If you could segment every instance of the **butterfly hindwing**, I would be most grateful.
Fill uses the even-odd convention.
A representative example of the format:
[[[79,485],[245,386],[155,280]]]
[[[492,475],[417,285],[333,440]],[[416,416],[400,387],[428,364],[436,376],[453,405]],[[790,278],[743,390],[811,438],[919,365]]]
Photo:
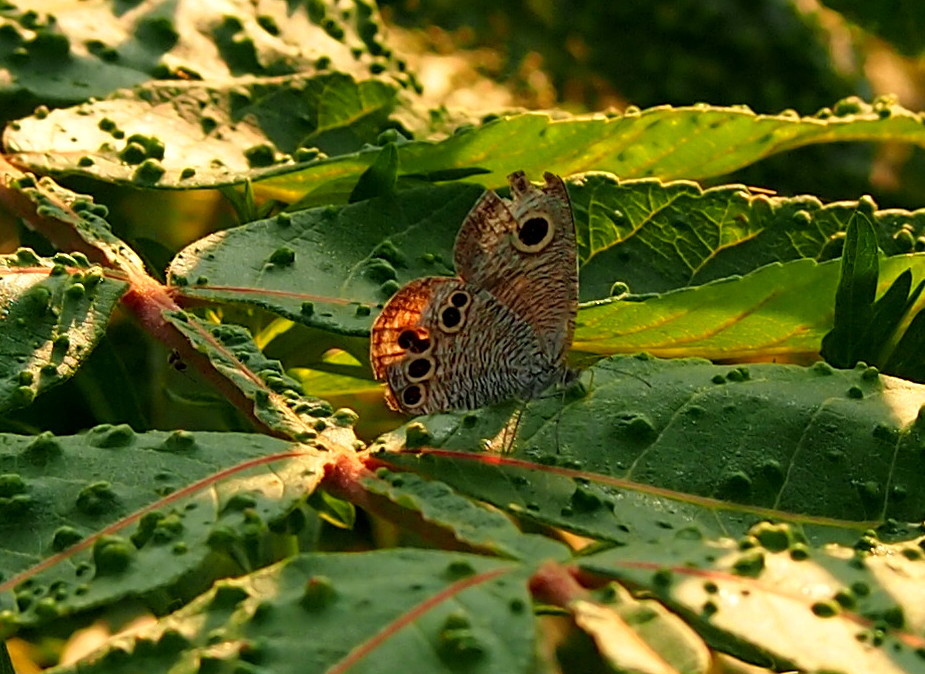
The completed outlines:
[[[388,302],[374,324],[371,348],[371,360],[375,376],[388,384],[387,400],[393,409],[419,414],[452,409],[472,409],[516,395],[534,395],[554,383],[559,375],[560,363],[546,359],[532,328],[489,294],[457,278],[428,277],[414,281],[403,288]]]

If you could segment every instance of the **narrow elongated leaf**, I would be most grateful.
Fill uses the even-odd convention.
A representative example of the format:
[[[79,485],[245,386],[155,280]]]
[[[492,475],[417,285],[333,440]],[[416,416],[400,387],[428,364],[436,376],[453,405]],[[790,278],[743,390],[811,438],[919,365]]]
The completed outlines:
[[[871,321],[875,296],[878,280],[879,252],[873,227],[869,219],[862,212],[857,212],[848,223],[844,253],[842,258],[839,283],[835,297],[834,327],[823,344],[824,355],[829,362],[838,367],[852,367],[862,355],[857,352]]]
[[[58,668],[56,673],[83,672],[194,671],[193,667],[252,668],[252,661],[274,673],[353,672],[457,672],[462,664],[467,672],[534,672],[534,621],[524,579],[515,564],[459,553],[405,549],[358,554],[305,555],[292,558],[254,574],[222,583],[193,603],[132,638],[115,640],[103,652],[72,668]]]
[[[776,153],[816,143],[844,141],[894,140],[925,145],[925,132],[918,114],[881,100],[871,105],[851,97],[835,104],[833,110],[821,111],[818,117],[799,117],[795,115],[760,115],[742,107],[695,106],[679,108],[662,106],[622,115],[594,115],[553,118],[547,114],[529,113],[503,117],[437,142],[414,141],[398,147],[401,170],[409,174],[426,174],[454,169],[477,167],[485,171],[474,179],[490,188],[504,187],[506,174],[523,169],[530,175],[539,175],[546,170],[562,175],[594,170],[608,171],[624,178],[700,179],[725,174]],[[284,171],[261,182],[258,187],[270,196],[293,202],[319,183],[351,179],[355,181],[381,150],[369,149],[355,154],[332,158],[297,171]]]
[[[228,433],[150,432],[136,435],[130,427],[105,425],[76,437],[0,435],[0,635],[131,597],[143,598],[156,611],[164,611],[174,597],[195,596],[217,577],[249,571],[279,558],[270,533],[293,534],[307,522],[302,512],[289,516],[319,482],[327,455],[264,436]]]
[[[887,546],[867,536],[855,550],[847,548],[808,549],[794,538],[787,527],[765,524],[754,527],[747,546],[739,547],[732,541],[703,541],[680,537],[657,546],[633,544],[578,559],[581,571],[599,577],[616,578],[648,591],[682,612],[712,645],[752,661],[780,670],[904,673],[921,671],[925,604],[925,566],[917,541]]]
[[[303,396],[299,383],[283,374],[281,363],[266,358],[253,342],[249,333],[242,327],[228,324],[210,325],[187,313],[165,311],[163,315],[166,321],[188,339],[197,352],[205,355],[217,381],[239,393],[252,403],[252,409],[248,411],[273,434],[311,444],[319,448],[352,451],[358,444],[352,428],[357,419],[356,412],[346,408],[334,411],[326,401]]]
[[[376,453],[377,460],[447,482],[455,488],[521,516],[611,541],[658,539],[668,531],[691,527],[716,534],[743,531],[759,518],[785,519],[806,525],[808,531],[838,538],[841,532],[877,526],[886,521],[917,522],[925,518],[925,494],[916,488],[923,466],[921,421],[916,417],[925,399],[925,388],[879,375],[872,367],[840,372],[822,363],[810,368],[764,364],[730,367],[693,359],[661,361],[644,356],[603,360],[582,377],[579,388],[525,404],[511,403],[479,411],[432,415],[378,441],[374,446],[392,450]]]
[[[0,337],[0,411],[28,405],[39,394],[71,377],[90,354],[106,329],[110,315],[127,287],[126,282],[106,277],[100,267],[90,265],[85,256],[60,254],[53,259],[40,258],[30,249],[22,248],[15,255],[0,256]]]

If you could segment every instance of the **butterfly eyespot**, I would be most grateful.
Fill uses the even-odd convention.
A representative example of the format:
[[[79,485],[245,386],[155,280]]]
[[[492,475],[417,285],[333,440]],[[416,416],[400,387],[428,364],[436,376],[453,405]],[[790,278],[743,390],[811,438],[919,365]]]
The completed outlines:
[[[401,393],[402,402],[405,407],[411,409],[415,408],[423,404],[425,397],[425,388],[417,384],[412,384],[404,389]]]
[[[452,306],[444,308],[439,315],[441,328],[448,332],[455,332],[460,329],[462,321],[462,314],[459,308]]]
[[[430,346],[430,340],[426,337],[420,337],[414,330],[404,330],[399,336],[397,340],[398,346],[402,349],[416,354],[420,354],[429,350]]]
[[[526,219],[518,229],[517,236],[514,242],[515,247],[523,252],[534,253],[541,251],[553,238],[554,230],[549,220],[543,216],[536,215]]]
[[[409,379],[414,382],[420,381],[426,379],[433,369],[433,362],[428,358],[425,357],[421,358],[416,358],[408,362],[406,369],[406,374]]]
[[[467,293],[461,292],[457,292],[450,296],[450,301],[452,305],[458,308],[462,308],[466,306],[470,301],[470,297]]]

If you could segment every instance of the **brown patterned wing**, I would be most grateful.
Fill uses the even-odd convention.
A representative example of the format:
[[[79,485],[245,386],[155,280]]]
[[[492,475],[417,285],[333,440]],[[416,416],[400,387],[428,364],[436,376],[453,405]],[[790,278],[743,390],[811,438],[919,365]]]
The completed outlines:
[[[575,230],[569,197],[562,179],[550,173],[545,174],[545,186],[538,187],[531,184],[522,171],[508,175],[512,198],[506,201],[490,191],[486,192],[470,211],[456,239],[455,258],[457,273],[467,282],[488,292],[534,329],[544,354],[551,359],[562,360],[571,343],[578,300],[578,280]]]
[[[387,382],[386,398],[391,408],[411,414],[423,414],[454,409],[472,409],[518,395],[533,396],[560,380],[565,369],[561,359],[551,359],[542,349],[534,329],[490,294],[458,278],[430,277],[411,282],[390,299],[374,323],[371,336],[370,359],[376,379]]]

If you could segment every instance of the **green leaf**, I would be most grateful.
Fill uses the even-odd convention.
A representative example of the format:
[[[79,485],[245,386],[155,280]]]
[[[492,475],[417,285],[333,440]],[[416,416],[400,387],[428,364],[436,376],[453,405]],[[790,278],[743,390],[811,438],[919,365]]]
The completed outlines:
[[[823,363],[807,368],[769,364],[729,367],[694,359],[663,361],[641,356],[602,360],[581,377],[580,387],[522,404],[513,402],[484,410],[430,415],[376,441],[376,460],[446,482],[454,488],[522,517],[608,541],[659,539],[670,532],[693,527],[709,535],[742,532],[757,520],[769,518],[792,521],[831,538],[891,521],[918,522],[925,518],[925,496],[916,489],[922,469],[922,423],[916,419],[925,397],[925,387],[879,375],[872,367],[840,372]]]
[[[0,55],[0,67],[8,74],[0,86],[0,108],[18,116],[40,103],[65,105],[96,98],[154,79],[175,80],[176,87],[198,80],[214,80],[251,75],[269,77],[330,69],[363,77],[371,72],[382,73],[408,87],[413,81],[379,36],[379,18],[374,8],[361,0],[345,2],[318,1],[302,3],[268,2],[258,7],[245,0],[228,0],[219,5],[208,3],[178,9],[172,1],[156,0],[145,5],[144,12],[130,11],[102,0],[93,0],[54,7],[54,16],[48,15],[49,6],[40,0],[23,0],[5,8],[0,17],[5,46]]]
[[[788,527],[763,523],[754,527],[741,546],[728,539],[716,541],[679,537],[654,545],[634,543],[577,559],[582,572],[600,578],[614,578],[648,592],[684,615],[712,646],[775,670],[867,672],[916,672],[922,669],[921,636],[923,624],[921,605],[925,567],[917,541],[887,546],[869,535],[861,538],[854,549],[835,546],[817,549],[807,548]],[[773,623],[774,629],[755,628]]]
[[[666,291],[750,272],[768,264],[806,258],[822,261],[841,256],[847,224],[857,209],[862,207],[875,224],[879,246],[889,255],[916,251],[915,238],[925,233],[925,210],[878,209],[867,196],[860,200],[823,203],[813,196],[775,197],[754,193],[742,185],[723,185],[705,190],[690,181],[620,180],[608,174],[594,172],[569,181],[569,191],[575,216],[581,264],[581,292],[584,299],[607,297],[615,280],[625,282],[635,294]]]
[[[307,524],[303,514],[293,519],[293,511],[317,485],[331,456],[261,435],[153,431],[139,435],[126,425],[102,425],[80,436],[56,437],[47,432],[36,437],[5,435],[0,438],[0,636],[24,626],[36,626],[131,596],[142,598],[154,611],[163,612],[175,598],[196,596],[215,578],[249,571],[277,559],[281,551],[272,534],[293,535],[292,522]]]
[[[358,81],[343,73],[199,82],[156,81],[134,89],[117,91],[104,99],[21,119],[4,132],[4,145],[20,166],[43,173],[79,173],[110,182],[132,183],[149,187],[194,188],[242,182],[263,172],[269,167],[354,151],[375,139],[385,126],[397,101],[398,86],[374,79]]]
[[[858,211],[852,217],[848,225],[839,283],[835,297],[834,327],[823,342],[823,354],[829,362],[838,367],[853,367],[862,356],[858,348],[871,322],[878,279],[879,252],[873,226],[865,214]]]
[[[187,667],[252,668],[255,660],[268,671],[281,674],[323,672],[409,672],[453,672],[464,666],[467,672],[534,672],[534,620],[524,577],[516,564],[470,555],[431,550],[399,549],[355,554],[322,554],[298,556],[239,579],[223,582],[197,600],[127,640],[114,640],[90,662],[56,670],[61,673],[163,671]]]
[[[357,420],[356,413],[349,409],[333,410],[328,402],[315,398],[305,397],[298,382],[284,374],[280,362],[269,359],[256,346],[245,328],[231,324],[208,324],[185,312],[179,311],[164,311],[163,315],[167,322],[189,340],[195,349],[206,357],[219,382],[232,388],[251,402],[253,418],[259,421],[273,434],[298,440],[320,448],[353,448],[357,441],[352,429]]]
[[[38,257],[31,249],[21,248],[17,253],[0,257],[0,312],[2,322],[0,361],[0,410],[7,410],[28,405],[38,395],[73,376],[104,334],[111,314],[128,285],[123,281],[106,277],[100,267],[90,265],[85,256],[60,254],[51,259]]]
[[[482,190],[472,185],[450,185],[400,192],[398,198],[379,198],[339,208],[328,207],[283,214],[211,235],[182,250],[169,266],[169,280],[186,297],[209,300],[242,302],[270,310],[304,324],[350,335],[367,335],[372,320],[370,309],[390,297],[401,285],[419,276],[452,273],[452,246],[458,227]]]
[[[920,382],[925,381],[925,354],[923,354],[922,346],[925,342],[925,312],[920,310],[912,320],[897,344],[884,367],[889,372],[901,377],[914,381]]]
[[[402,517],[406,522],[410,513],[414,513],[430,526],[445,530],[460,543],[473,550],[514,559],[539,560],[568,558],[568,548],[543,536],[522,534],[507,517],[474,502],[456,493],[448,486],[437,481],[425,480],[410,473],[393,473],[383,467],[373,476],[361,478],[358,486],[366,490],[369,501],[366,505],[375,512],[376,506],[382,507],[382,503],[394,504],[409,512],[403,513]]]
[[[398,170],[398,157],[395,143],[388,143],[372,165],[360,176],[355,187],[350,196],[349,203],[354,203],[376,197],[386,198],[393,197],[396,189]]]
[[[698,356],[716,359],[745,360],[775,358],[806,363],[818,357],[821,341],[832,325],[832,301],[835,295],[840,267],[837,261],[818,264],[808,258],[780,264],[771,264],[742,277],[735,277],[668,293],[642,301],[608,301],[583,305],[579,310],[573,349],[580,353],[600,355],[644,351],[663,357]],[[885,287],[910,270],[916,279],[925,279],[925,255],[915,254],[883,259],[880,274],[880,286]]]
[[[635,599],[628,591],[614,583],[603,592],[604,601],[599,603],[587,600],[578,600],[568,606],[576,623],[593,638],[599,651],[615,671],[642,671],[651,672],[674,671],[686,674],[706,674],[711,671],[711,654],[697,634],[676,615],[667,610],[661,603],[652,599]]]
[[[81,253],[92,261],[107,267],[117,269],[129,277],[144,273],[144,265],[137,253],[111,232],[111,225],[107,222],[108,210],[105,205],[95,203],[92,197],[65,189],[49,178],[42,178],[36,181],[33,176],[22,173],[0,158],[0,202],[53,242],[58,248]]]
[[[544,170],[565,176],[586,171],[607,171],[625,178],[700,179],[726,174],[777,153],[813,144],[847,141],[902,141],[925,146],[925,131],[918,114],[881,100],[868,104],[856,98],[848,98],[816,117],[799,117],[795,115],[761,115],[742,107],[693,106],[676,108],[661,106],[621,115],[555,116],[542,113],[526,113],[501,117],[475,128],[463,130],[441,141],[412,141],[398,147],[400,165],[406,174],[425,174],[474,166],[484,171],[476,179],[489,188],[504,187],[508,173],[522,169],[529,175],[541,175]],[[334,181],[355,181],[381,150],[373,148],[329,159],[295,171],[279,171],[279,175],[262,180],[256,187],[268,196],[292,203],[319,184]]]

